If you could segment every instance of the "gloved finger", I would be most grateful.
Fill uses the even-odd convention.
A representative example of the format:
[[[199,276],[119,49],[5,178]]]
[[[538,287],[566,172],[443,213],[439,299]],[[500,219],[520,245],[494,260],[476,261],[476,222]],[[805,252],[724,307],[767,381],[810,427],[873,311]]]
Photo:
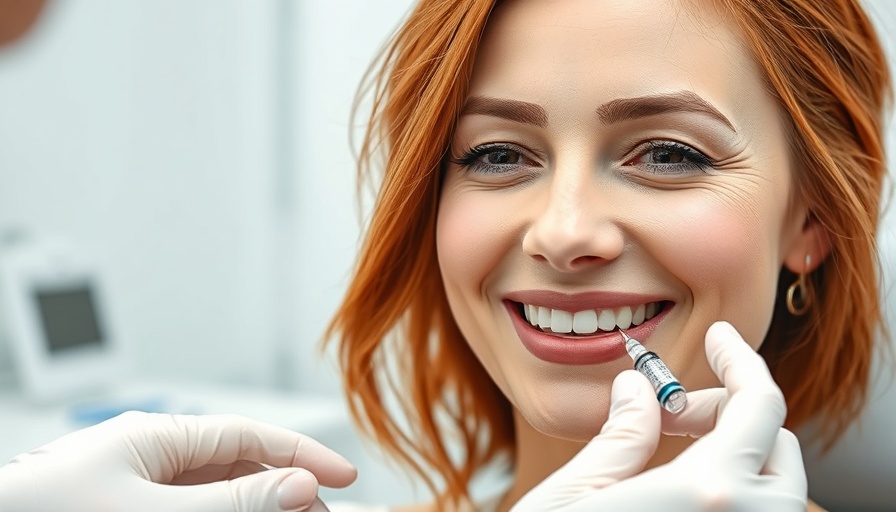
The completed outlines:
[[[698,438],[713,430],[716,424],[717,419],[727,402],[729,395],[728,389],[723,388],[709,388],[687,392],[687,407],[677,415],[661,409],[662,434],[680,436],[687,436]]]
[[[748,472],[757,473],[762,468],[775,442],[779,428],[783,425],[786,409],[783,395],[773,380],[763,360],[743,339],[728,322],[715,322],[708,330],[706,336],[706,353],[711,367],[730,394],[728,401],[718,418],[715,429],[703,439],[713,436],[713,447],[703,444],[706,449],[719,449],[718,453],[731,454],[731,463],[738,464]]]
[[[627,370],[620,373],[614,380],[611,393],[611,404],[608,419],[597,436],[592,439],[577,455],[544,482],[550,485],[560,485],[584,490],[602,488],[634,475],[641,471],[656,449],[660,431],[660,415],[653,388],[644,376],[633,370]]]
[[[208,465],[176,475],[170,483],[172,485],[195,485],[209,483],[224,480],[229,480],[268,470],[269,468],[261,464],[250,461],[238,461],[232,464]]]
[[[277,468],[231,480],[220,481],[201,485],[183,486],[158,486],[157,492],[162,493],[159,510],[202,512],[219,512],[224,510],[238,512],[275,512],[307,510],[317,510],[311,508],[317,499],[318,482],[312,472],[299,468]]]
[[[231,464],[241,459],[278,467],[301,467],[313,472],[321,484],[333,487],[344,487],[354,481],[357,475],[356,469],[340,455],[307,436],[287,429],[260,422],[238,415],[175,415],[155,414],[151,425],[147,425],[145,417],[137,427],[139,438],[134,440],[134,446],[138,453],[148,451],[142,459],[148,470],[153,481],[170,481],[174,475],[211,464]],[[164,450],[165,457],[158,457],[159,449]]]
[[[779,432],[774,446],[762,471],[763,477],[774,490],[780,505],[784,497],[789,498],[790,503],[788,507],[781,506],[781,510],[806,510],[806,504],[808,500],[808,487],[806,474],[798,439],[789,431],[782,428]]]
[[[760,474],[779,477],[788,487],[788,492],[800,496],[806,497],[808,484],[799,441],[795,435],[787,429],[781,428],[778,433],[775,444]]]

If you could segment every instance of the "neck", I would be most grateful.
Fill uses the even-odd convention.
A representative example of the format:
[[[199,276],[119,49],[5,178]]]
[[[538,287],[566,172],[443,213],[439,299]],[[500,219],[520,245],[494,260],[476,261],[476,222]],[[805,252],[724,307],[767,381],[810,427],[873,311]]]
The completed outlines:
[[[555,471],[564,465],[584,447],[586,443],[551,437],[535,430],[518,412],[514,410],[514,420],[516,431],[516,463],[512,485],[499,504],[498,512],[505,512],[525,494]],[[642,471],[667,463],[673,459],[695,440],[687,437],[661,435],[657,449]]]

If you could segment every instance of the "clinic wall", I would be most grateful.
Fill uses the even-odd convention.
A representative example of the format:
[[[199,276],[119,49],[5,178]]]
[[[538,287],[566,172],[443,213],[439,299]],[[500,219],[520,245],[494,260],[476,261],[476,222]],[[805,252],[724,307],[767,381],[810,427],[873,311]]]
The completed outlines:
[[[140,373],[154,377],[245,382],[337,394],[339,380],[330,359],[322,358],[315,347],[341,295],[356,253],[360,219],[354,196],[354,164],[348,141],[350,112],[355,90],[369,61],[409,6],[411,1],[194,0],[182,2],[137,2],[52,0],[33,33],[14,47],[0,50],[0,212],[0,230],[22,229],[35,234],[64,234],[103,258],[117,331],[133,351]]]
[[[286,266],[295,294],[286,310],[293,312],[287,319],[287,346],[299,348],[293,357],[295,372],[289,372],[289,386],[314,392],[337,393],[340,385],[332,354],[321,357],[317,349],[322,334],[345,289],[357,254],[360,220],[366,214],[359,207],[355,191],[355,163],[349,141],[350,132],[360,136],[366,117],[363,108],[354,129],[350,126],[350,117],[357,88],[368,65],[411,6],[413,0],[380,0],[373,2],[332,0],[328,1],[292,2],[288,13],[293,41],[285,41],[284,66],[294,72],[286,78],[292,98],[287,100],[286,111],[291,113],[292,123],[284,158],[292,172],[289,201],[291,225],[287,228],[292,244],[281,257],[294,264]]]
[[[274,274],[270,264],[275,245],[273,226],[274,110],[275,72],[274,1],[251,0],[169,2],[71,1],[51,1],[34,31],[16,47],[0,48],[0,213],[0,229],[23,229],[33,234],[65,236],[102,259],[112,315],[120,337],[133,352],[137,374],[158,378],[268,383],[275,358],[272,313]]]
[[[340,393],[332,359],[322,358],[315,347],[343,291],[356,253],[359,219],[354,193],[354,165],[348,141],[350,111],[356,87],[367,65],[412,1],[189,0],[180,2],[51,0],[36,29],[15,47],[0,49],[0,212],[0,230],[21,229],[34,234],[62,234],[102,257],[116,328],[137,361],[138,374],[159,378],[246,382],[314,392]]]

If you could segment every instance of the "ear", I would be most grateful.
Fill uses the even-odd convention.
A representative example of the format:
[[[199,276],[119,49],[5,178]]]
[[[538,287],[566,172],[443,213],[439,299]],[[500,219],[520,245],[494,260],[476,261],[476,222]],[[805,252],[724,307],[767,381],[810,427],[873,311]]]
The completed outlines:
[[[831,249],[830,237],[828,231],[811,212],[807,212],[805,219],[800,231],[794,239],[784,258],[784,266],[794,274],[809,273],[816,269],[828,255]]]

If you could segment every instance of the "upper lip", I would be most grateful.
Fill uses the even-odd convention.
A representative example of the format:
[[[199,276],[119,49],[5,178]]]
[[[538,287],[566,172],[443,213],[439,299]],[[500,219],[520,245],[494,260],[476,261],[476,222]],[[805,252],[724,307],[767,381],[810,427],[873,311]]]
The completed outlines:
[[[657,295],[622,292],[598,291],[570,294],[548,290],[521,290],[507,293],[504,298],[511,301],[566,311],[574,313],[580,311],[591,309],[606,309],[644,304],[659,301],[668,300],[668,298]]]

